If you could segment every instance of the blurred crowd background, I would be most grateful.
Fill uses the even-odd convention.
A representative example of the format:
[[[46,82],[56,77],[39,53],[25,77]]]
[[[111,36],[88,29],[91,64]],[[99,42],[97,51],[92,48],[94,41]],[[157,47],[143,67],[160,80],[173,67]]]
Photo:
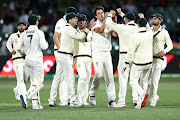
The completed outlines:
[[[41,15],[41,18],[39,28],[45,32],[46,39],[50,45],[47,51],[43,51],[45,55],[53,55],[53,45],[54,47],[53,39],[54,27],[57,21],[63,16],[65,11],[67,7],[72,6],[77,8],[78,12],[87,15],[89,22],[94,16],[94,10],[98,5],[102,5],[105,9],[105,11],[115,10],[120,7],[124,13],[131,12],[136,13],[136,21],[138,18],[138,13],[140,12],[144,13],[150,24],[152,25],[152,20],[151,15],[158,12],[162,14],[164,18],[162,25],[165,28],[169,31],[171,38],[173,42],[174,48],[170,53],[173,54],[180,55],[180,0],[72,0],[16,0],[1,0],[0,5],[0,56],[10,56],[10,54],[6,48],[6,42],[10,34],[11,34],[17,31],[16,25],[18,21],[22,20],[27,23],[29,14],[35,13]],[[118,61],[118,55],[119,43],[118,38],[112,38],[112,46],[113,44],[112,54],[113,60]],[[117,14],[118,19],[118,23],[124,23],[123,19]]]

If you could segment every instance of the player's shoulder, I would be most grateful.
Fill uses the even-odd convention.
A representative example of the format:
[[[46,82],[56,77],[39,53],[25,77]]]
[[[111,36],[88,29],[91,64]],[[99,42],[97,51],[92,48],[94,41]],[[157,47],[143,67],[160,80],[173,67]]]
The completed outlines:
[[[66,24],[63,29],[63,31],[67,33],[72,31],[76,31],[76,29],[72,27],[68,24]]]
[[[37,33],[38,34],[43,35],[44,33],[42,30],[38,29],[36,29]]]
[[[60,18],[57,22],[56,25],[61,24],[67,23],[66,22],[64,18]]]
[[[164,28],[162,26],[161,30],[162,29],[161,31],[168,33],[168,31]]]
[[[17,33],[12,33],[9,37],[17,36]]]

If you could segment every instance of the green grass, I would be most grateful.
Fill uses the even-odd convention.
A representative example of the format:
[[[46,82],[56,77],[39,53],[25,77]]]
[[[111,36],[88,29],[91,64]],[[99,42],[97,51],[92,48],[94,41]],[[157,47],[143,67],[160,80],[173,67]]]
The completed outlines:
[[[92,107],[91,105],[80,108],[73,108],[68,106],[66,107],[61,107],[58,105],[58,107],[52,107],[54,108],[48,106],[48,101],[50,90],[52,79],[45,79],[45,84],[44,88],[40,92],[41,99],[41,103],[45,108],[42,110],[32,110],[30,99],[28,104],[29,108],[25,110],[21,107],[21,102],[16,100],[14,96],[13,89],[16,85],[16,80],[12,79],[2,78],[0,81],[0,120],[20,120],[18,119],[25,120],[57,120],[55,119],[62,120],[113,120],[132,120],[130,119],[137,120],[179,120],[180,118],[180,78],[166,78],[161,79],[159,86],[158,94],[160,97],[156,107],[151,107],[147,104],[145,108],[138,110],[134,108],[132,104],[131,88],[128,84],[128,90],[126,100],[127,108],[107,108],[107,99],[104,80],[101,81],[101,85],[99,90],[96,95],[97,105]],[[116,96],[118,93],[118,81],[115,77],[116,89]],[[118,95],[115,101],[118,102]],[[59,99],[57,99],[57,105],[59,103]],[[29,86],[29,83],[26,84]]]

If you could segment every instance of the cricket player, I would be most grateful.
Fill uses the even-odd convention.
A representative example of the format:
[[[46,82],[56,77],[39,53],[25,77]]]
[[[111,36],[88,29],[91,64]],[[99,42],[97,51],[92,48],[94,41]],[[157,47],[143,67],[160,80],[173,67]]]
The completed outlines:
[[[121,8],[118,8],[117,10],[119,14],[120,15],[124,18],[125,22],[125,24],[117,24],[112,21],[112,17],[116,15],[115,11],[111,10],[109,15],[108,16],[106,21],[106,25],[117,33],[119,38],[119,47],[120,45],[119,54],[118,72],[119,78],[119,99],[117,105],[119,107],[126,107],[125,99],[127,90],[127,85],[129,73],[129,70],[131,65],[127,67],[126,71],[122,73],[121,71],[124,66],[126,57],[127,55],[129,45],[132,39],[132,35],[136,32],[137,32],[138,27],[136,23],[134,23],[135,17],[135,15],[134,14],[130,12],[126,14],[124,14],[121,10]],[[138,94],[134,91],[132,91],[133,101],[134,104],[137,104],[138,98]]]
[[[88,29],[84,30],[84,32],[77,32],[75,28],[74,28],[77,24],[78,19],[76,14],[72,12],[71,12],[66,15],[66,17],[67,25],[65,26],[61,35],[60,49],[59,47],[58,52],[56,59],[57,60],[57,64],[59,64],[60,68],[60,72],[62,72],[62,76],[65,78],[62,80],[66,80],[68,84],[68,88],[70,96],[70,106],[74,107],[78,105],[77,104],[75,93],[75,80],[73,67],[73,63],[74,45],[75,40],[77,40],[81,42],[87,42],[88,39],[86,39],[90,29],[91,29],[94,23],[94,19],[92,19],[89,25]]]
[[[52,83],[50,94],[50,99],[48,100],[49,102],[49,106],[54,107],[56,106],[56,101],[58,86],[59,88],[59,92],[60,104],[61,106],[65,106],[68,105],[69,100],[70,98],[69,99],[69,94],[67,88],[67,84],[68,84],[66,80],[62,80],[62,82],[60,85],[60,80],[63,79],[64,79],[61,74],[60,69],[59,71],[60,67],[61,66],[57,66],[61,64],[56,64],[56,72],[53,80]],[[73,13],[77,14],[77,12],[76,8],[72,7],[68,7],[66,11],[64,16],[56,23],[54,36],[53,39],[55,44],[54,45],[54,52],[55,58],[57,57],[57,53],[60,46],[61,35],[63,30],[67,23],[66,19],[66,15],[71,12],[75,12]],[[56,63],[58,62],[57,60]]]
[[[148,93],[146,93],[146,90],[142,89],[138,82],[139,79],[144,82],[147,83],[149,74],[152,66],[153,53],[152,55],[153,34],[151,30],[149,31],[146,30],[146,28],[147,20],[144,18],[140,18],[137,22],[139,27],[138,32],[133,35],[133,39],[130,44],[130,48],[127,55],[125,67],[123,67],[122,72],[124,72],[129,64],[132,63],[133,63],[132,65],[130,79],[130,84],[133,90],[137,92],[139,95],[139,99],[135,108],[141,108],[145,107],[147,98],[148,98]]]
[[[13,63],[15,70],[17,81],[17,85],[13,90],[15,94],[15,98],[18,100],[20,100],[20,96],[21,94],[25,94],[26,92],[26,88],[25,81],[26,81],[28,77],[25,66],[25,56],[22,56],[17,50],[18,41],[19,41],[21,33],[26,29],[26,23],[23,21],[19,21],[17,25],[18,32],[12,34],[9,38],[6,45],[8,50],[11,52],[12,56]]]
[[[40,97],[39,92],[41,88],[43,88],[44,75],[43,62],[43,55],[42,50],[46,50],[48,48],[48,44],[45,38],[44,32],[38,29],[39,19],[40,21],[40,16],[38,15],[33,14],[29,16],[28,21],[30,25],[26,31],[24,31],[20,37],[20,40],[18,44],[17,50],[22,54],[21,48],[24,44],[26,53],[25,64],[27,68],[27,70],[30,75],[30,80],[31,84],[29,89],[26,94],[24,94],[20,95],[22,105],[26,110],[28,107],[27,100],[31,99],[32,97],[32,108],[35,109],[43,109],[43,108],[40,104]]]
[[[151,71],[149,79],[150,87],[150,106],[151,106],[155,107],[157,102],[159,98],[159,96],[157,94],[158,86],[161,74],[161,70],[162,64],[164,60],[163,56],[170,51],[173,47],[172,41],[169,34],[167,30],[162,27],[161,24],[163,21],[163,16],[161,14],[157,13],[153,15],[152,14],[153,20],[153,26],[149,28],[149,24],[148,23],[147,29],[151,29],[153,32],[153,62]],[[140,13],[139,16],[142,18],[144,18],[144,14]],[[163,47],[165,46],[165,43],[167,47]]]
[[[92,81],[91,87],[89,93],[89,100],[90,104],[95,105],[96,105],[96,101],[95,96],[97,90],[98,90],[100,83],[100,81],[104,73],[104,77],[106,85],[106,90],[108,98],[108,107],[116,107],[115,99],[116,97],[114,80],[113,71],[111,54],[110,52],[112,48],[111,41],[111,33],[112,33],[111,29],[106,26],[105,24],[104,9],[102,6],[98,6],[95,10],[95,16],[97,19],[94,26],[93,25],[92,34],[92,57],[95,70],[95,75]]]
[[[91,75],[91,46],[92,32],[88,32],[90,33],[87,36],[88,41],[91,41],[89,42],[84,42],[82,43],[76,40],[75,43],[74,60],[78,73],[79,77],[78,81],[77,94],[78,106],[80,107],[85,105],[89,105],[86,101],[88,97],[89,81],[90,83]],[[84,32],[87,28],[86,29],[87,23],[87,19],[86,15],[82,14],[81,13],[78,17],[78,27],[77,31],[80,32]]]

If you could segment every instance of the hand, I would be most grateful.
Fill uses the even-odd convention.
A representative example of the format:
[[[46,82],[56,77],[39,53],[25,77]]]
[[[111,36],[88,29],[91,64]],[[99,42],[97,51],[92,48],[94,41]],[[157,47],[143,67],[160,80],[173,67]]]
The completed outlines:
[[[122,10],[121,12],[121,8],[117,8],[116,11],[117,9],[118,14],[121,14]]]
[[[112,17],[113,22],[117,23],[117,16],[113,16],[115,17]]]
[[[90,21],[88,29],[90,30],[93,26],[94,24],[94,18]]]
[[[159,54],[160,57],[163,57],[165,54],[164,50],[163,52],[162,50]]]
[[[14,55],[16,52],[17,51],[13,50],[10,52]]]
[[[122,72],[123,74],[125,72],[126,68],[127,67],[123,67]]]
[[[106,12],[105,15],[105,20],[108,16],[109,12]]]
[[[112,15],[112,17],[114,17],[116,13],[114,10],[110,10],[110,12]]]
[[[144,18],[144,14],[142,13],[138,13],[138,15],[140,18]]]

